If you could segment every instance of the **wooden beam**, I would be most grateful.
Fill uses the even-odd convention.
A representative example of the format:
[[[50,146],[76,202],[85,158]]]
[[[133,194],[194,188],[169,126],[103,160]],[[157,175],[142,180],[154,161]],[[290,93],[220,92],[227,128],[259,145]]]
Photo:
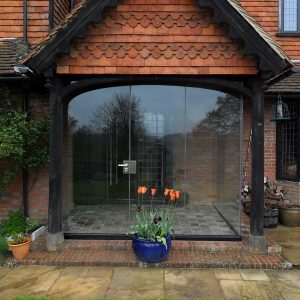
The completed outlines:
[[[250,236],[264,236],[264,93],[263,84],[262,80],[258,76],[255,80],[253,86],[254,98],[252,102],[252,202],[251,207],[250,230]]]
[[[61,100],[61,89],[62,85],[59,76],[54,76],[52,86],[50,86],[49,98],[50,102],[50,152],[49,175],[49,197],[48,220],[48,233],[54,234],[62,232],[62,173],[63,141],[63,104]]]
[[[246,55],[256,55],[259,59],[259,67],[260,71],[271,71],[273,76],[292,66],[290,62],[280,57],[279,55],[270,44],[272,42],[270,39],[269,43],[251,26],[247,20],[246,16],[237,9],[236,9],[226,0],[198,0],[199,7],[210,7],[213,11],[213,18],[216,23],[220,24],[224,23],[229,25],[228,34],[232,39],[243,39],[245,47],[244,51]]]
[[[139,75],[115,75],[95,76],[91,77],[86,76],[79,78],[73,76],[69,78],[71,82],[75,77],[77,82],[67,85],[62,91],[62,98],[67,101],[70,100],[78,95],[96,88],[103,88],[117,86],[138,84],[137,85],[149,84],[149,85],[153,84],[176,85],[194,87],[198,87],[215,89],[223,92],[232,94],[238,97],[243,96],[250,99],[253,99],[253,94],[250,89],[243,85],[243,81],[246,78],[237,78],[228,76],[189,76],[165,75],[157,76],[147,75],[143,76]]]
[[[28,66],[36,72],[40,73],[44,72],[47,68],[51,67],[55,61],[56,56],[61,53],[68,53],[70,50],[72,40],[76,37],[83,38],[86,33],[87,26],[93,22],[98,23],[102,20],[102,13],[104,9],[110,6],[117,6],[117,0],[90,0],[84,8],[78,11],[79,12],[75,16],[68,19],[61,24],[63,26],[57,28],[52,32],[55,32],[49,42],[42,46],[42,50],[37,52],[28,62]],[[54,7],[51,0],[49,10],[50,8],[49,22],[50,30],[51,32],[54,26]]]
[[[49,30],[47,31],[51,32],[53,30],[54,26],[54,0],[49,0]]]

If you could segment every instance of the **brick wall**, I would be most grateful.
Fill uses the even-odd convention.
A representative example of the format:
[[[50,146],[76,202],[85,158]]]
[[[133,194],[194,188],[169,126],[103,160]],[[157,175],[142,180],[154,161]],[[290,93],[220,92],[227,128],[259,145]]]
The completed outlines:
[[[48,34],[49,26],[49,1],[39,0],[28,0],[28,41],[31,45],[35,45],[40,41]]]
[[[23,1],[21,0],[4,1],[0,0],[0,37],[22,37],[23,35]]]
[[[6,1],[0,0],[0,38],[6,37],[13,38],[11,37],[22,38],[23,36],[23,0],[18,0]],[[32,0],[28,0],[28,39],[29,43],[33,45],[37,44],[40,40],[48,34],[48,30],[49,20],[48,22],[49,3],[48,1]]]
[[[300,54],[299,50],[300,46],[300,38],[293,36],[278,36],[279,28],[279,0],[267,0],[269,1],[261,0],[240,0],[240,2],[246,9],[264,28],[282,47],[287,55],[292,59],[300,59]]]
[[[270,121],[271,109],[276,100],[266,99],[265,102],[265,140],[264,138],[265,144],[264,143],[265,151],[265,175],[271,180],[276,180],[276,122]],[[243,149],[243,167],[245,167],[249,137],[251,122],[251,103],[248,101],[244,101],[244,126]],[[299,182],[285,181],[278,181],[278,183],[283,185],[287,190],[288,192],[285,198],[291,200],[300,204],[300,186]],[[248,157],[249,167],[248,165],[247,175],[245,180],[245,184],[251,184],[251,150]]]
[[[265,138],[264,142],[265,152],[264,159],[265,157],[265,175],[271,180],[276,180],[276,122],[270,121],[271,109],[274,100],[266,99],[265,102],[265,114],[264,118],[265,134]],[[251,123],[251,103],[245,99],[244,104],[244,118],[243,149],[243,168],[245,168],[246,163],[248,160],[248,166],[245,180],[245,184],[250,184],[251,180],[251,149],[249,153],[248,151],[249,139],[250,135]]]
[[[37,174],[33,174],[29,176],[28,211],[29,216],[38,218],[42,220],[47,219],[48,211],[48,168],[46,167]],[[9,186],[7,195],[0,200],[0,217],[1,219],[6,217],[9,210],[14,210],[23,207],[23,190],[22,185],[23,179],[21,175],[14,183]],[[44,94],[30,93],[28,96],[28,108],[33,118],[39,117],[48,113],[49,109],[48,104],[48,95]],[[10,93],[11,99],[17,103],[22,107],[22,102],[23,98],[22,93],[18,88],[15,87],[10,89]]]

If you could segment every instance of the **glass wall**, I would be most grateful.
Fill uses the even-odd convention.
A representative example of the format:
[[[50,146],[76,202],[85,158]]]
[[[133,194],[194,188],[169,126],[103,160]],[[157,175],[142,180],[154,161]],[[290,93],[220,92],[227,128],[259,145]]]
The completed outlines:
[[[165,188],[179,189],[181,193],[176,213],[175,227],[177,235],[205,236],[209,235],[228,236],[240,234],[240,210],[239,206],[240,170],[241,101],[231,95],[216,91],[206,89],[177,86],[143,85],[98,89],[78,96],[70,102],[68,120],[69,128],[66,139],[72,144],[71,158],[72,172],[65,180],[73,184],[73,197],[65,197],[64,201],[71,201],[73,205],[66,205],[64,231],[70,233],[103,234],[123,234],[127,232],[138,205],[137,187],[143,185],[156,188],[158,193],[152,198],[148,192],[143,199],[144,204],[161,205],[164,199],[163,192]]]

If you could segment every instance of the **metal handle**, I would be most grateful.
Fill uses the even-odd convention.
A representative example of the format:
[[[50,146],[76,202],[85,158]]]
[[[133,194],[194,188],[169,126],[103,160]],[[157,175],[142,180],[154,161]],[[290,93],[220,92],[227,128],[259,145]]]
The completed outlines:
[[[128,164],[118,164],[119,167],[128,167]]]

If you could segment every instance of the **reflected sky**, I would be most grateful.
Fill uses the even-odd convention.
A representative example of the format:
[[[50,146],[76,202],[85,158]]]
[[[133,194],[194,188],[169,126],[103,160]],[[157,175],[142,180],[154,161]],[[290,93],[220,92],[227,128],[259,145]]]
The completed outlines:
[[[216,101],[218,97],[225,96],[225,93],[207,89],[186,87],[176,86],[150,85],[137,85],[131,87],[131,93],[140,100],[140,109],[142,113],[162,113],[171,118],[170,122],[171,126],[166,130],[170,133],[182,132],[184,128],[184,122],[186,122],[186,131],[191,131],[199,122],[205,118],[208,112],[216,108]],[[115,87],[99,89],[82,94],[74,98],[69,105],[69,115],[77,121],[77,126],[80,127],[84,125],[88,126],[93,118],[93,113],[97,107],[110,99],[116,94],[130,94],[130,86],[124,86],[122,87]],[[185,120],[185,110],[188,112]]]

